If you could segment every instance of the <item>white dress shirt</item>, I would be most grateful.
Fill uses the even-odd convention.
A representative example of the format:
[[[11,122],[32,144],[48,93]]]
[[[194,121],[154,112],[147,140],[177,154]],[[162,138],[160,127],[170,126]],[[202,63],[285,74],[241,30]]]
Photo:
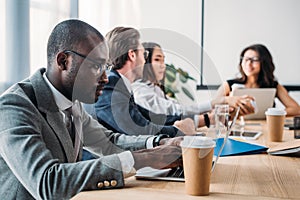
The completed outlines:
[[[185,105],[181,104],[174,99],[166,98],[161,88],[153,84],[149,81],[145,82],[140,81],[142,80],[138,80],[131,84],[131,85],[136,103],[145,108],[153,112],[158,114],[177,115],[195,115],[194,120],[196,122],[198,122],[198,115],[205,112],[210,111],[212,108],[210,101],[200,102],[202,103],[197,103],[189,105]],[[198,126],[196,123],[196,127]]]

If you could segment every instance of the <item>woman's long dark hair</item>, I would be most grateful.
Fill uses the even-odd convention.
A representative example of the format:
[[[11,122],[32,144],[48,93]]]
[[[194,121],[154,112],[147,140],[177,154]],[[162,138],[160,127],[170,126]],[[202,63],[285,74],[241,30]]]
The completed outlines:
[[[240,55],[239,70],[242,76],[239,80],[244,83],[247,81],[247,77],[244,72],[241,65],[242,63],[242,59],[244,55],[247,50],[252,50],[258,53],[260,64],[260,68],[261,68],[258,76],[257,83],[261,88],[267,88],[276,86],[276,81],[274,75],[275,66],[274,65],[271,54],[267,48],[264,45],[260,44],[255,44],[245,48],[241,53]]]
[[[152,42],[144,42],[142,44],[145,49],[145,50],[149,51],[149,54],[146,60],[144,67],[142,81],[145,82],[149,81],[154,84],[160,87],[165,94],[164,80],[165,82],[165,74],[161,81],[157,81],[155,74],[153,70],[153,67],[151,62],[152,60],[154,48],[157,47],[161,49],[161,47],[159,44]]]

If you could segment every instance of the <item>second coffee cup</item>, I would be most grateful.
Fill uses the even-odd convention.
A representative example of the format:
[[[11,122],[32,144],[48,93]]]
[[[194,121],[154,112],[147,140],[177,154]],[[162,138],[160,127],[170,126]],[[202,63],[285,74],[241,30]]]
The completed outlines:
[[[268,135],[269,141],[274,142],[281,142],[283,137],[284,124],[286,112],[285,110],[277,108],[270,108],[265,112],[266,116],[267,123],[268,129]]]
[[[212,162],[215,143],[212,138],[207,137],[195,136],[184,136],[184,140],[181,143],[182,150],[183,154],[183,162],[185,181],[185,185],[186,193],[192,195],[198,196],[203,195],[209,195],[210,178],[212,166]]]

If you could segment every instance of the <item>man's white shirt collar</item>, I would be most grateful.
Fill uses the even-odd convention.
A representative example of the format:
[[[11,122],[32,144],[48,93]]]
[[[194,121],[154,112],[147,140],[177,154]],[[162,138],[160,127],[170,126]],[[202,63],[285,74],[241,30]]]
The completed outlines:
[[[126,86],[126,87],[130,93],[132,93],[132,89],[130,80],[120,73],[119,73],[121,77],[124,82],[124,83]]]
[[[43,77],[46,83],[50,88],[53,94],[54,98],[55,101],[59,109],[63,111],[64,110],[65,110],[70,107],[73,106],[73,102],[69,100],[54,87],[51,83],[46,76],[46,72],[45,74],[44,72]]]

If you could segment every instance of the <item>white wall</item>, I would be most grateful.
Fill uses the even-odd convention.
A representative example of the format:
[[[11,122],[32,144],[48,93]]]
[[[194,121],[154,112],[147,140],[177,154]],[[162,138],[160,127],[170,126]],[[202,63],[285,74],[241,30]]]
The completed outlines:
[[[255,43],[261,43],[266,45],[270,51],[273,57],[275,66],[275,75],[278,79],[280,83],[287,85],[300,85],[300,66],[299,62],[300,48],[300,11],[300,0],[253,0],[249,1],[243,0],[205,0],[204,47],[212,62],[212,64],[209,59],[205,60],[204,70],[208,84],[219,84],[214,78],[214,71],[211,73],[210,69],[215,67],[219,73],[223,81],[229,78],[234,78],[238,70],[239,54],[245,47]]]
[[[141,32],[142,42],[155,42],[161,45],[166,55],[166,63],[170,64],[174,64],[177,68],[181,68],[189,72],[198,81],[187,81],[192,94],[196,92],[196,86],[199,81],[200,74],[201,30],[201,18],[202,2],[199,0],[125,0],[79,0],[79,18],[93,25],[104,35],[116,26],[128,26],[136,28]]]
[[[278,78],[280,83],[287,84],[296,84],[300,85],[300,69],[298,60],[300,53],[300,12],[298,12],[300,5],[300,0],[253,0],[249,1],[243,0],[205,0],[204,35],[204,84],[210,84],[214,85],[219,84],[229,78],[235,77],[240,53],[243,48],[254,43],[262,43],[266,45],[272,53],[276,67],[275,74]],[[98,28],[100,32],[104,34],[116,26],[131,26],[140,30],[142,34],[142,41],[154,41],[159,43],[164,49],[166,53],[166,62],[171,63],[186,70],[200,82],[201,24],[202,1],[198,0],[85,0],[79,0],[79,17]],[[201,100],[214,96],[214,91],[196,91],[195,86],[191,86],[194,94]]]
[[[279,83],[286,85],[300,85],[300,66],[299,62],[300,48],[300,11],[300,0],[254,0],[250,1],[240,0],[206,0],[204,8],[205,9],[204,24],[204,47],[206,55],[204,61],[204,72],[206,84],[216,85],[230,78],[236,77],[238,70],[238,65],[240,52],[247,46],[257,43],[261,43],[267,46],[272,55],[275,66],[275,75],[278,79]],[[290,92],[290,95],[300,104],[300,92]],[[205,91],[197,91],[198,99],[204,99],[208,96]],[[277,100],[277,106],[281,107],[283,105]]]
[[[201,35],[198,34],[201,33],[201,12],[202,6],[200,0],[124,0],[79,0],[79,18],[86,21],[99,29],[102,34],[106,34],[108,31],[117,26],[131,26],[138,29],[150,28],[159,29],[170,30],[181,34],[200,44]]]
[[[200,65],[201,24],[201,16],[202,4],[200,0],[125,0],[79,0],[79,18],[93,25],[104,35],[116,26],[128,26],[136,28],[140,30],[142,34],[142,41],[151,41],[159,43],[166,52],[166,62],[175,64],[176,66],[180,66],[188,70],[192,69],[196,78],[200,77],[199,73]]]
[[[266,45],[272,53],[276,67],[275,74],[281,84],[300,85],[300,68],[298,60],[300,53],[300,12],[298,12],[300,5],[300,0],[253,0],[249,1],[243,0],[204,0],[204,84],[217,85],[221,83],[227,79],[235,77],[238,72],[237,66],[239,59],[239,55],[243,48],[254,43],[262,43]],[[146,33],[142,34],[142,41],[155,41],[160,43],[167,53],[166,56],[166,61],[180,67],[184,68],[198,78],[200,77],[201,27],[202,1],[197,0],[79,0],[79,14],[80,18],[85,20],[95,26],[104,34],[116,26],[132,26]]]

